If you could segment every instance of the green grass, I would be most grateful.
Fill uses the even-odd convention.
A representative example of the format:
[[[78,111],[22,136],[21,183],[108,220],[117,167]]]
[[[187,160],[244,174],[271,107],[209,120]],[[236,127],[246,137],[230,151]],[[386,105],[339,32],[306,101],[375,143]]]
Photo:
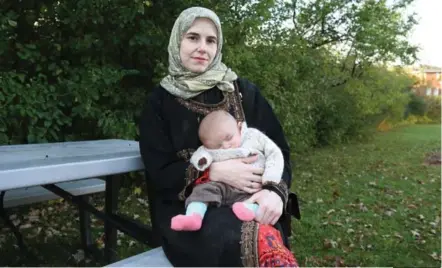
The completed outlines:
[[[379,134],[369,142],[314,150],[310,153],[294,157],[295,163],[293,188],[298,194],[301,200],[302,219],[293,221],[292,247],[301,266],[405,266],[440,267],[441,206],[440,202],[441,190],[440,166],[428,166],[423,164],[427,152],[440,150],[440,125],[414,125]],[[21,226],[25,240],[36,257],[26,256],[17,249],[14,238],[6,227],[0,224],[0,266],[98,266],[106,264],[98,260],[81,257],[78,226],[78,214],[75,207],[61,201],[53,201],[46,203],[14,209],[12,213],[17,224]],[[133,189],[123,188],[120,194],[120,211],[148,223],[147,208],[143,199],[145,192],[134,193]],[[118,256],[123,258],[145,251],[148,247],[121,233],[117,236],[119,241]],[[102,245],[103,222],[94,219],[93,226],[94,238],[98,246]],[[95,195],[94,202],[98,207],[103,207],[103,194]],[[142,179],[137,179],[136,184],[143,188]]]
[[[379,134],[370,142],[317,150],[308,155],[297,156],[292,188],[297,191],[301,200],[302,220],[293,222],[294,233],[293,248],[302,266],[333,266],[337,264],[352,266],[403,266],[440,267],[441,242],[440,237],[441,233],[440,222],[441,215],[440,192],[441,187],[440,166],[428,166],[423,164],[426,154],[431,151],[440,150],[441,125],[415,125]]]

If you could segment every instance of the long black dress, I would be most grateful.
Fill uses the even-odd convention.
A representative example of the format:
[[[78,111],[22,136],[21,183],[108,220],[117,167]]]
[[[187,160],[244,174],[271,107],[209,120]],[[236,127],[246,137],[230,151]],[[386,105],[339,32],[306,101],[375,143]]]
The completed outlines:
[[[189,163],[189,159],[193,151],[201,145],[197,135],[199,123],[203,116],[212,110],[219,109],[227,110],[239,120],[244,120],[244,115],[248,126],[261,130],[279,146],[283,153],[285,161],[283,180],[287,186],[291,184],[290,150],[281,126],[272,109],[255,85],[245,79],[239,78],[236,82],[240,93],[224,93],[216,88],[210,89],[190,100],[184,100],[173,96],[160,86],[153,89],[146,102],[140,121],[140,150],[146,169],[146,175],[148,186],[155,196],[155,200],[151,209],[154,228],[160,235],[160,241],[167,256],[174,266],[215,266],[219,267],[234,266],[257,266],[257,224],[253,222],[244,223],[237,219],[229,207],[209,208],[205,216],[201,230],[196,232],[177,232],[170,229],[171,218],[176,215],[185,213],[183,198],[189,193],[191,183],[199,174]],[[276,227],[282,232],[282,237],[286,240],[287,236],[278,223]]]

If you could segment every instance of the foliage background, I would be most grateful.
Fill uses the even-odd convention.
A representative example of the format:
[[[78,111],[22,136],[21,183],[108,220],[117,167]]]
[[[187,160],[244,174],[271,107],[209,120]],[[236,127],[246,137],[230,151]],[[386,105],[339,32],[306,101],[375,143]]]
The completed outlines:
[[[175,19],[182,10],[190,6],[204,6],[213,9],[222,19],[226,43],[223,53],[224,62],[240,75],[247,78],[259,86],[274,108],[283,125],[294,151],[301,152],[312,147],[344,142],[357,138],[367,138],[385,117],[401,119],[410,97],[409,92],[414,81],[399,69],[387,68],[387,63],[398,59],[405,63],[412,63],[417,49],[406,41],[406,37],[415,22],[413,16],[406,17],[402,11],[413,1],[408,0],[384,1],[317,0],[313,1],[241,0],[220,2],[211,0],[189,1],[148,1],[64,0],[24,1],[2,0],[0,7],[0,127],[0,144],[17,144],[105,138],[138,139],[137,126],[140,110],[149,91],[167,73],[167,47],[169,34]]]

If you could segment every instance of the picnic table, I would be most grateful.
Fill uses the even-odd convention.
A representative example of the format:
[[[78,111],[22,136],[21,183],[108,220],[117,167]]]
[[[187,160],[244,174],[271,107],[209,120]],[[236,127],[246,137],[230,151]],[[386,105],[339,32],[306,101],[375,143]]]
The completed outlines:
[[[105,245],[105,258],[107,262],[112,262],[116,259],[115,250],[117,239],[117,229],[147,244],[152,240],[152,231],[149,227],[124,216],[116,214],[119,187],[122,174],[135,171],[142,171],[144,167],[140,156],[138,142],[125,140],[111,139],[107,140],[35,144],[0,146],[0,192],[26,187],[41,186],[94,215],[104,221]],[[104,211],[100,211],[83,199],[64,190],[56,185],[60,183],[95,178],[101,177],[106,181],[105,190],[105,206]],[[86,239],[90,239],[90,234],[86,233]],[[93,244],[89,240],[90,246]]]

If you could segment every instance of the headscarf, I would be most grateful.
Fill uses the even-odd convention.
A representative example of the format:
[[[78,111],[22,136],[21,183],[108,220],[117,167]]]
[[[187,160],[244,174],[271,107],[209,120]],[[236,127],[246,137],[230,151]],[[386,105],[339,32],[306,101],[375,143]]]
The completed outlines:
[[[208,9],[200,7],[192,7],[183,11],[179,16],[175,22],[171,33],[168,48],[169,60],[168,75],[161,80],[160,85],[173,95],[184,99],[188,99],[194,97],[203,92],[215,86],[222,91],[230,92],[234,91],[234,86],[232,82],[237,79],[237,74],[227,67],[221,61],[222,56],[221,51],[223,42],[223,38],[220,21],[217,15],[212,11]],[[218,36],[217,52],[212,62],[203,73],[195,73],[190,71],[183,66],[180,59],[180,46],[182,38],[197,18],[209,18],[215,25],[217,30]]]

